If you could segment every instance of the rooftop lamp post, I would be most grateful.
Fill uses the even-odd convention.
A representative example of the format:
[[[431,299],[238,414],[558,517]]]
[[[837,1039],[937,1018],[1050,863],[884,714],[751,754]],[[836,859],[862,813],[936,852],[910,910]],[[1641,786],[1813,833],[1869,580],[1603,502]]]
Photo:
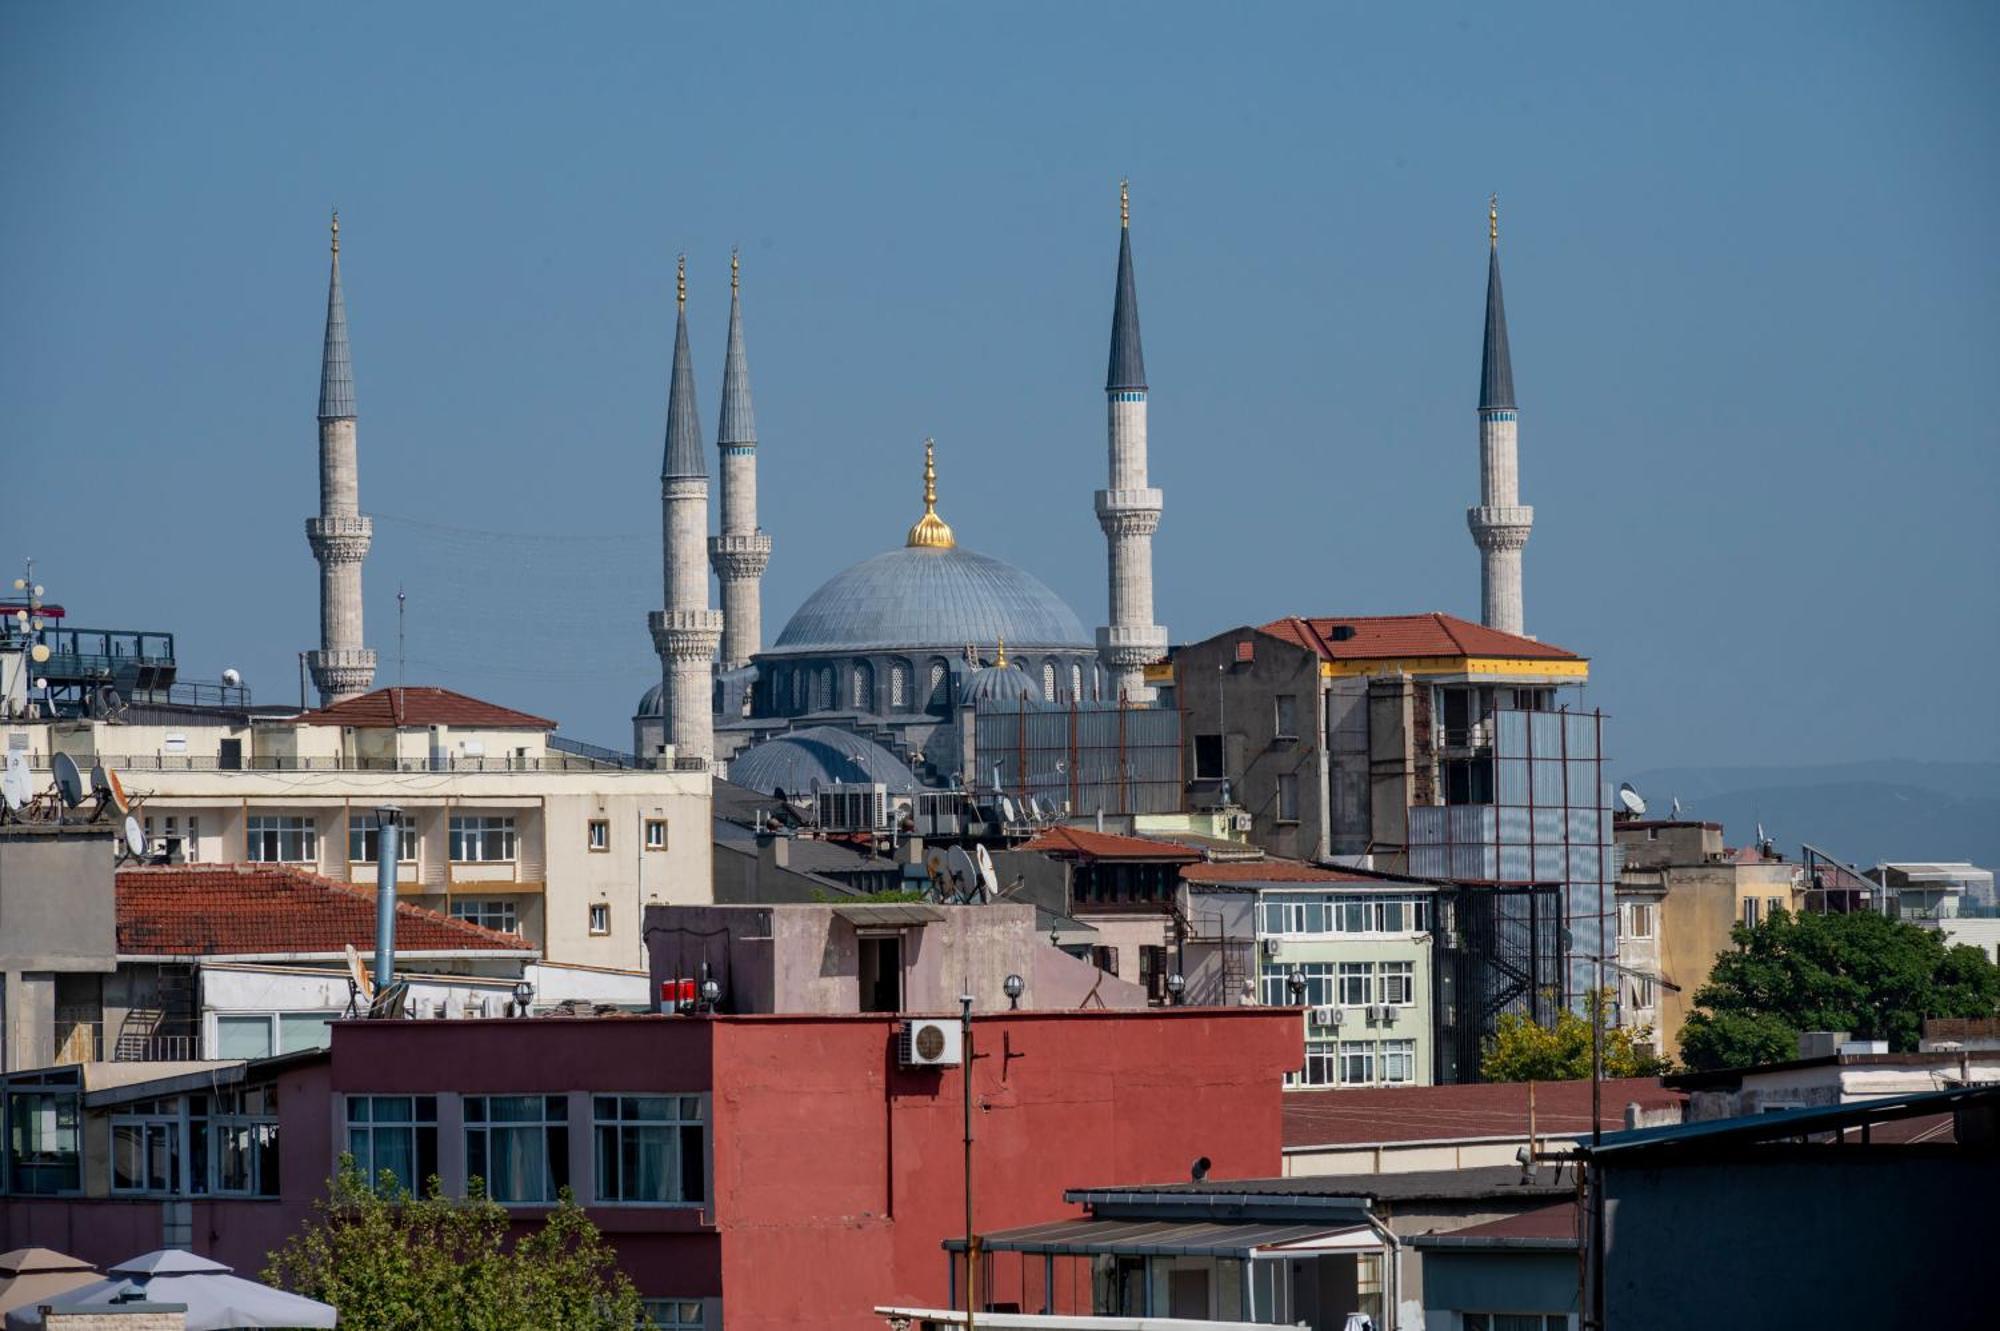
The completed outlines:
[[[1307,982],[1302,972],[1295,967],[1287,973],[1286,986],[1293,1005],[1301,1005],[1305,998],[1307,987]]]
[[[1165,982],[1169,995],[1169,1001],[1171,1005],[1178,1006],[1183,1003],[1186,984],[1185,978],[1180,972],[1176,971],[1168,975]]]
[[[1009,1000],[1011,1010],[1017,1010],[1019,1006],[1019,1001],[1025,987],[1023,978],[1018,974],[1010,974],[1005,977],[1003,986],[1004,991]]]

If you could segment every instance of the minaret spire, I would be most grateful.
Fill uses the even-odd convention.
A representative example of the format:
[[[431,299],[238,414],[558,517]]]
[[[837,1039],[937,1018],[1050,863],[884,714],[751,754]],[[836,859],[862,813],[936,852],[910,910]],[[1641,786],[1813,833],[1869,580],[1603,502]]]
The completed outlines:
[[[1497,195],[1488,201],[1489,265],[1479,396],[1481,503],[1468,510],[1468,524],[1482,559],[1482,622],[1489,627],[1516,634],[1524,634],[1522,552],[1533,524],[1533,508],[1519,503],[1517,412],[1497,245],[1498,220]]]
[[[308,541],[320,569],[321,647],[308,654],[308,664],[322,707],[357,695],[372,687],[376,655],[364,645],[360,567],[372,542],[372,521],[359,510],[355,396],[339,258],[339,217],[336,209],[330,223],[330,271],[318,408],[320,513],[306,523]]]
[[[655,745],[672,745],[675,758],[707,760],[713,756],[712,668],[723,627],[723,616],[709,607],[708,569],[704,555],[709,523],[709,482],[701,442],[686,316],[685,254],[678,259],[676,275],[676,332],[673,352],[662,477],[664,610],[649,614],[649,626],[662,666],[662,719],[657,737],[649,731],[650,717],[635,718],[636,741],[641,758],[655,760],[665,756]]]
[[[1167,631],[1153,622],[1154,608],[1151,543],[1163,506],[1161,490],[1149,487],[1147,471],[1147,391],[1130,236],[1129,183],[1120,180],[1120,238],[1106,392],[1108,409],[1109,479],[1107,488],[1095,494],[1095,508],[1108,545],[1108,624],[1097,632],[1100,662],[1111,678],[1113,696],[1136,702],[1150,701],[1155,694],[1145,683],[1143,667],[1166,657]]]
[[[709,559],[720,584],[724,625],[720,662],[724,670],[743,668],[761,649],[761,577],[769,562],[772,539],[759,528],[757,517],[757,439],[742,325],[739,255],[731,250],[731,302],[717,440],[720,462],[722,519],[720,534],[708,540]]]

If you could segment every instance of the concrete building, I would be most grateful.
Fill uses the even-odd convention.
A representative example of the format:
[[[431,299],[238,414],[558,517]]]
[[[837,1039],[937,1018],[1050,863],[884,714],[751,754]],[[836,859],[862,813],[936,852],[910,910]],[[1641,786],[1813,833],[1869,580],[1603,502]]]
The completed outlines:
[[[1100,659],[1111,680],[1112,698],[1143,704],[1154,698],[1145,678],[1145,667],[1166,657],[1167,630],[1155,623],[1151,544],[1164,505],[1161,491],[1148,485],[1148,396],[1131,251],[1128,187],[1120,182],[1121,233],[1106,391],[1108,408],[1109,476],[1107,488],[1095,494],[1095,511],[1108,543],[1108,622],[1097,634]]]
[[[1796,914],[1805,906],[1801,865],[1773,857],[1757,847],[1732,850],[1724,844],[1722,825],[1695,821],[1620,818],[1612,826],[1620,861],[1616,891],[1620,914],[1618,992],[1622,1014],[1636,1021],[1643,1018],[1655,1027],[1657,1049],[1670,1055],[1678,1051],[1680,1032],[1692,1008],[1694,995],[1708,979],[1716,957],[1734,946],[1730,933],[1738,924],[1754,924],[1780,909]]]
[[[1064,1212],[1063,1189],[1185,1177],[1199,1158],[1216,1180],[1274,1173],[1280,1144],[1278,1075],[1292,1057],[1291,1014],[1185,1010],[1129,1012],[1000,1012],[973,1018],[973,1057],[908,1067],[896,1055],[901,1021],[889,1016],[720,1016],[336,1022],[330,1050],[259,1062],[160,1069],[150,1083],[112,1082],[69,1067],[11,1076],[2,1088],[12,1121],[65,1125],[60,1134],[9,1138],[4,1177],[37,1170],[52,1186],[0,1196],[0,1246],[59,1243],[85,1260],[108,1261],[156,1246],[167,1223],[193,1251],[250,1271],[304,1218],[342,1150],[413,1183],[435,1171],[454,1195],[475,1175],[524,1223],[540,1217],[560,1186],[570,1185],[654,1309],[697,1306],[677,1327],[742,1331],[879,1328],[875,1305],[946,1306],[954,1299],[943,1239],[963,1232],[961,1079],[970,1072],[976,1116],[973,1168],[975,1224],[998,1231]],[[160,1158],[207,1162],[130,1193],[112,1191],[113,1136],[122,1126],[127,1140],[158,1141]],[[987,1288],[997,1310],[1041,1270],[996,1253]]]
[[[1181,868],[1201,861],[1202,853],[1169,841],[1112,834],[1060,824],[992,857],[1002,886],[1021,880],[1015,896],[1073,920],[1090,929],[1089,956],[1102,973],[1138,984],[1157,1003],[1168,1001],[1167,979],[1184,965],[1177,948],[1186,933],[1178,908]]]
[[[1887,862],[1864,871],[1865,876],[1883,887],[1893,905],[1889,908],[1900,918],[1919,923],[1962,917],[1991,919],[1995,917],[1994,873],[1965,861],[1954,862]]]
[[[112,881],[116,833],[110,825],[77,823],[12,823],[0,827],[0,1071],[45,1066],[56,1060],[59,1043],[58,1017],[72,989],[94,985],[118,968],[117,922]]]
[[[1826,1107],[1929,1092],[1957,1086],[1992,1086],[2000,1083],[2000,1048],[1940,1048],[1938,1041],[1926,1040],[1931,1049],[1912,1053],[1891,1053],[1885,1041],[1854,1041],[1843,1032],[1803,1032],[1798,1059],[1748,1068],[1676,1073],[1662,1080],[1664,1085],[1689,1093],[1689,1121],[1706,1121],[1796,1109]]]
[[[137,814],[156,854],[199,863],[277,863],[297,866],[336,881],[375,882],[374,809],[387,803],[403,808],[408,823],[400,846],[399,888],[412,903],[523,937],[550,961],[613,968],[642,976],[647,963],[639,926],[647,903],[711,900],[710,778],[707,771],[637,768],[562,747],[553,722],[441,689],[383,689],[300,716],[218,708],[132,707],[119,718],[16,723],[9,731],[25,737],[33,767],[46,772],[55,752],[122,771],[139,803]]]
[[[757,437],[742,326],[739,258],[731,252],[731,302],[717,439],[722,491],[721,531],[709,539],[709,556],[721,589],[723,629],[719,664],[723,672],[742,670],[762,648],[761,578],[769,562],[773,542],[757,521]]]
[[[320,568],[321,646],[307,658],[322,707],[368,692],[373,684],[376,656],[364,643],[361,565],[372,542],[372,520],[360,511],[355,397],[339,259],[339,226],[337,212],[332,220],[331,263],[318,410],[320,513],[306,523],[307,538]]]
[[[1519,502],[1517,413],[1497,248],[1497,198],[1489,209],[1490,249],[1479,407],[1480,459],[1480,503],[1467,511],[1468,525],[1481,555],[1482,623],[1489,628],[1515,635],[1524,634],[1522,552],[1533,525],[1533,509]]]

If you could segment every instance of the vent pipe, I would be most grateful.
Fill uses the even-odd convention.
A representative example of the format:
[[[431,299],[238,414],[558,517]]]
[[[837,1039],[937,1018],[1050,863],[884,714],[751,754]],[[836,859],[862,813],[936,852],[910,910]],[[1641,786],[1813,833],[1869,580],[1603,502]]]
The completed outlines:
[[[393,982],[397,881],[403,813],[398,806],[386,805],[376,808],[378,883],[377,935],[375,954],[375,990],[379,995]]]

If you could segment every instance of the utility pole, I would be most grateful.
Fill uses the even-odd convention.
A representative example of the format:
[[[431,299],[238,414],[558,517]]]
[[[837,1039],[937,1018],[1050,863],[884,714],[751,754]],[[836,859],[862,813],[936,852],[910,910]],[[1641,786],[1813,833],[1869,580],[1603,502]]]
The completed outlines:
[[[972,1018],[973,994],[961,994],[962,1020],[965,1241],[967,1259],[966,1331],[975,1331],[977,1319],[979,1246],[974,1224],[972,1105],[973,1047]]]

